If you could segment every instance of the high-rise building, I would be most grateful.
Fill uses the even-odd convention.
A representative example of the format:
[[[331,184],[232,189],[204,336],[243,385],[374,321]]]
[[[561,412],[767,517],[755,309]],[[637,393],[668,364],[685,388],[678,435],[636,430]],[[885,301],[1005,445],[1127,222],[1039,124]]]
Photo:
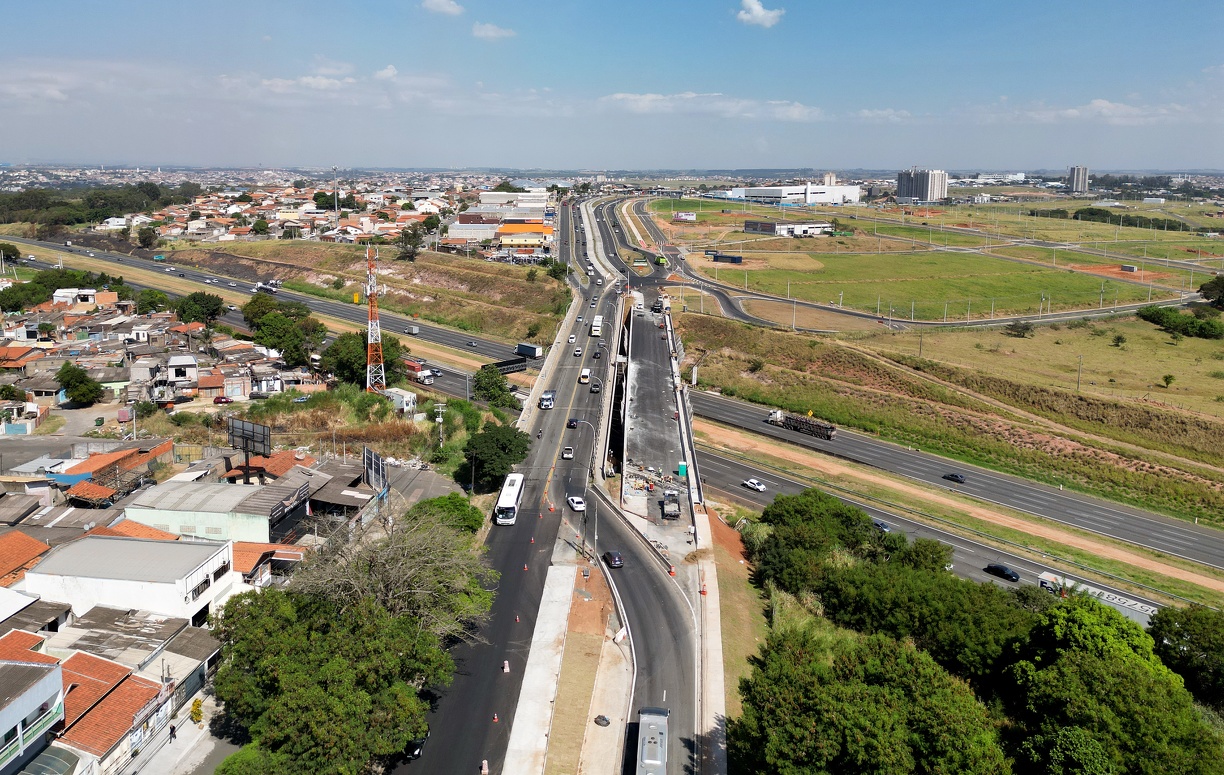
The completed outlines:
[[[1071,193],[1085,193],[1089,191],[1089,169],[1084,166],[1071,166],[1068,178],[1068,183]]]
[[[837,186],[837,175],[833,172],[825,172],[823,176],[823,186]]]
[[[905,199],[912,201],[938,201],[947,197],[948,179],[947,172],[940,170],[926,170],[915,167],[907,171],[902,171],[897,174],[897,190],[896,195],[898,200]]]

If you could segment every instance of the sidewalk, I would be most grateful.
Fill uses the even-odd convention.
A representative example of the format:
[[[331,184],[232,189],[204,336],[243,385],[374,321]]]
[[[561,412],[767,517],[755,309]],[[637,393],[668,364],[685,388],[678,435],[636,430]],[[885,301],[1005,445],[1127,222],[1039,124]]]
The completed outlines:
[[[160,730],[152,741],[145,746],[146,753],[150,748],[157,748],[150,755],[138,757],[130,774],[147,773],[151,775],[210,775],[224,758],[238,750],[238,746],[212,736],[209,730],[209,721],[219,710],[214,699],[198,694],[186,702],[176,718],[169,722],[176,726],[176,738],[172,743],[169,739],[169,725]],[[189,716],[192,703],[197,697],[204,700],[204,720],[198,725],[191,722]],[[125,775],[130,771],[125,769]]]

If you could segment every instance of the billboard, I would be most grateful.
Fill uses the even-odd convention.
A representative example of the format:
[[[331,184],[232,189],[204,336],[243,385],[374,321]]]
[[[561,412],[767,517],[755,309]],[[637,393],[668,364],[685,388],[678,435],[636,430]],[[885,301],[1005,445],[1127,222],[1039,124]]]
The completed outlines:
[[[386,465],[381,455],[368,447],[364,447],[362,456],[365,482],[380,495],[387,489]]]
[[[272,447],[270,426],[261,425],[238,419],[230,418],[228,422],[228,442],[233,448],[253,454],[267,456],[271,455]]]

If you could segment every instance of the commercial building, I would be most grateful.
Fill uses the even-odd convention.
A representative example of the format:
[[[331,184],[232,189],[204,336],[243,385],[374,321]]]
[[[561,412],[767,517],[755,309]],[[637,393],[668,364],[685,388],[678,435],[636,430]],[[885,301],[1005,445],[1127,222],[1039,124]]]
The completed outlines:
[[[899,202],[931,202],[943,200],[947,197],[948,183],[948,176],[946,172],[941,170],[928,170],[915,167],[907,171],[902,171],[897,174],[897,188],[896,197]]]
[[[861,189],[856,185],[820,185],[809,182],[801,185],[783,186],[738,187],[730,189],[726,194],[726,198],[776,205],[801,205],[854,203],[860,201]]]
[[[746,220],[742,231],[746,233],[790,237],[798,237],[815,236],[832,232],[832,224],[825,222],[815,222],[801,223]]]
[[[125,513],[128,519],[185,537],[215,541],[239,540],[266,543],[289,535],[304,514],[309,492],[307,487],[284,484],[278,483],[259,487],[203,482],[168,481],[144,491],[126,507]]]
[[[1071,166],[1068,177],[1068,187],[1072,193],[1085,193],[1089,191],[1089,169],[1085,166]]]

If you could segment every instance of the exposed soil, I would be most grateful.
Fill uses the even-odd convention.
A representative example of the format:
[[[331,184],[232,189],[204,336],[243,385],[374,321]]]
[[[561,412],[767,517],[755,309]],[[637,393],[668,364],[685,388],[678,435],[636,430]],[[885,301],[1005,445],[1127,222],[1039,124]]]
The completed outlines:
[[[1170,279],[1175,278],[1174,274],[1146,269],[1141,272],[1124,272],[1120,265],[1073,264],[1066,267],[1070,269],[1113,279],[1144,282]]]
[[[918,486],[895,481],[886,477],[854,469],[837,461],[783,444],[778,444],[699,419],[694,419],[694,430],[704,433],[717,444],[749,454],[756,453],[766,454],[811,469],[824,478],[842,477],[890,489],[910,497],[964,512],[975,518],[1137,567],[1172,578],[1176,578],[1218,592],[1224,592],[1224,581],[1166,564],[1142,555],[1053,526],[1040,524],[1007,515],[984,506],[968,504]]]
[[[611,592],[603,573],[601,564],[588,565],[580,564],[577,569],[573,603],[570,610],[568,625],[569,632],[603,636],[609,617],[614,609]],[[583,579],[581,570],[585,567],[592,569],[590,579]]]

